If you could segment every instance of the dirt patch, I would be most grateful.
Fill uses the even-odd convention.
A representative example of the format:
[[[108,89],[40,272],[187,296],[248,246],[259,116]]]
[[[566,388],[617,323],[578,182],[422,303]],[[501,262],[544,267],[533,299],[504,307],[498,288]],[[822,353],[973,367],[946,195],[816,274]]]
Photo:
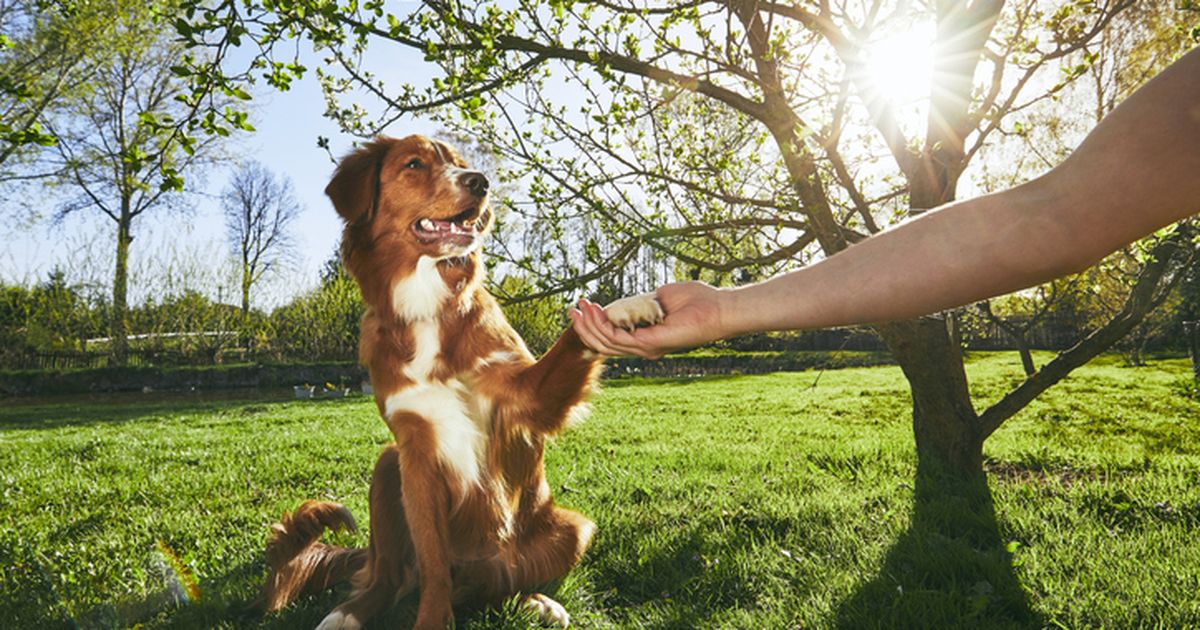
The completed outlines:
[[[1048,484],[1056,484],[1064,488],[1069,488],[1082,481],[1095,482],[1105,482],[1112,476],[1111,472],[1099,469],[1086,469],[1067,466],[1056,466],[1018,462],[987,460],[984,464],[984,472],[1006,482]]]

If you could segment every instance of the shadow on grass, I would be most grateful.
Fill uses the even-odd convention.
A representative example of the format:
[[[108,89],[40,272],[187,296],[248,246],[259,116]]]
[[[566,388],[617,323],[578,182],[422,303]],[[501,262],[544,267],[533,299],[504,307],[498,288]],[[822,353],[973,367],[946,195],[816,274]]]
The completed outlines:
[[[332,610],[351,596],[351,586],[347,581],[320,593],[302,596],[282,610],[268,613],[251,606],[265,580],[267,572],[264,559],[232,567],[229,572],[204,580],[200,586],[205,595],[201,600],[182,606],[173,603],[168,592],[156,593],[134,607],[127,606],[115,617],[101,619],[102,623],[87,625],[83,627],[190,628],[250,628],[284,630],[316,627]],[[521,609],[515,598],[502,607],[494,609],[455,608],[455,627],[470,630],[522,630],[538,626],[530,613]],[[418,605],[418,594],[412,593],[363,625],[366,630],[376,630],[412,627],[415,622]],[[555,589],[541,590],[553,596]]]
[[[1012,556],[999,532],[992,498],[983,472],[970,479],[955,478],[924,463],[917,468],[911,526],[891,547],[878,575],[862,586],[838,608],[836,624],[845,628],[1043,628],[1043,619],[1032,609],[1012,567]]]
[[[723,610],[752,607],[760,593],[755,584],[755,568],[748,563],[733,562],[717,563],[712,558],[738,556],[754,544],[752,531],[772,529],[772,522],[729,523],[719,543],[711,540],[711,532],[719,529],[718,522],[699,519],[670,529],[633,521],[610,526],[606,536],[616,544],[599,545],[588,553],[585,570],[591,583],[608,587],[593,594],[595,608],[606,612],[609,621],[620,627],[654,628],[658,630],[686,630],[713,626],[713,618]],[[648,531],[655,531],[651,543],[639,544]]]

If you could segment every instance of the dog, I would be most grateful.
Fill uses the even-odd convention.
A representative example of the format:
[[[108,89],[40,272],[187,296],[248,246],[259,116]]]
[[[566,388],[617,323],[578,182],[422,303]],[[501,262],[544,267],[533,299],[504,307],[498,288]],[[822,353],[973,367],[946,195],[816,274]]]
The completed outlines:
[[[486,175],[471,169],[448,144],[419,136],[402,138],[379,137],[343,157],[325,191],[344,222],[342,258],[368,306],[361,320],[359,358],[369,372],[378,409],[395,438],[376,461],[369,492],[370,538],[368,548],[342,548],[318,542],[324,529],[355,528],[353,515],[337,503],[308,501],[273,525],[266,545],[270,572],[263,596],[267,610],[281,609],[302,593],[316,592],[348,579],[354,588],[351,597],[328,614],[317,628],[357,628],[413,591],[420,590],[415,629],[446,628],[453,620],[453,606],[493,606],[517,595],[546,622],[567,627],[570,617],[560,604],[533,589],[562,577],[581,559],[596,528],[584,515],[554,505],[543,469],[543,444],[577,414],[598,376],[602,357],[588,350],[571,327],[536,361],[484,286],[480,245],[494,221]],[[606,308],[611,320],[626,326],[656,323],[664,314],[651,295],[618,300]]]

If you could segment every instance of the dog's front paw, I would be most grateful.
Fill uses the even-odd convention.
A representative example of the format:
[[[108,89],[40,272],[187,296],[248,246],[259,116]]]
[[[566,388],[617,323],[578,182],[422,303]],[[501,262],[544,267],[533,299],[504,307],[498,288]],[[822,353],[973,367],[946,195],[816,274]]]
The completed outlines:
[[[563,628],[570,627],[570,616],[562,605],[542,593],[533,593],[526,598],[524,605],[535,613],[543,623]]]
[[[609,304],[604,308],[606,316],[613,325],[630,331],[639,326],[647,326],[660,323],[665,316],[661,306],[653,294],[648,293],[640,295],[619,299]]]

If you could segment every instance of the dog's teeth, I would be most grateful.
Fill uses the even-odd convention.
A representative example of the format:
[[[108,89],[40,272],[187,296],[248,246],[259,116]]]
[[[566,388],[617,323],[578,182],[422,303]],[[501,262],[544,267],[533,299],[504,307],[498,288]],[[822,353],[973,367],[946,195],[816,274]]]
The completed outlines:
[[[422,230],[429,231],[436,231],[436,226],[432,220],[425,218],[427,219],[423,219],[418,223]]]

